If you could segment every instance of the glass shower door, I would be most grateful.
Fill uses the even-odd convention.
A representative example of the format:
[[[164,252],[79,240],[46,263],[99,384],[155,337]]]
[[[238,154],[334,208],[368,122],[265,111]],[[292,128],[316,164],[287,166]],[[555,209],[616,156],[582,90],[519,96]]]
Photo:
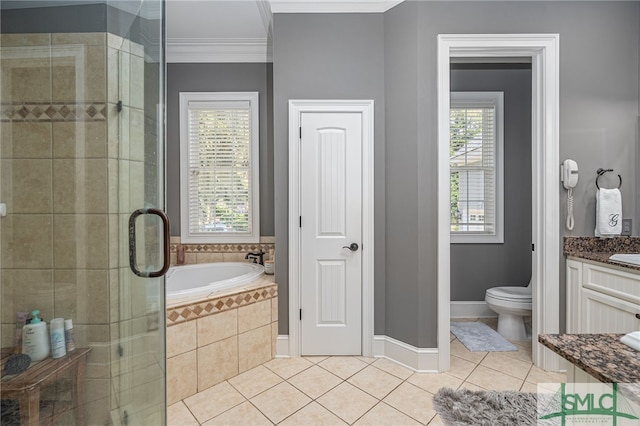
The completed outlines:
[[[117,90],[113,90],[118,125],[119,215],[120,244],[119,281],[120,287],[118,341],[116,350],[117,390],[119,420],[126,425],[165,424],[165,307],[164,274],[168,265],[168,220],[164,214],[164,120],[163,1],[136,1],[137,9],[126,34],[111,58],[118,68],[117,79],[109,79],[109,84],[116,84]]]
[[[0,2],[0,290],[1,343],[3,359],[22,349],[16,342],[18,313],[39,310],[48,326],[54,318],[72,319],[76,349],[55,360],[50,356],[11,378],[2,373],[2,425],[20,424],[28,414],[56,424],[127,425],[165,424],[165,325],[164,278],[155,272],[163,269],[166,226],[158,215],[146,213],[164,210],[164,64],[163,57],[164,1],[148,0],[64,3],[23,0],[19,2]],[[36,385],[38,401],[29,405],[10,389],[18,382],[27,383],[39,367],[56,369],[50,380]]]

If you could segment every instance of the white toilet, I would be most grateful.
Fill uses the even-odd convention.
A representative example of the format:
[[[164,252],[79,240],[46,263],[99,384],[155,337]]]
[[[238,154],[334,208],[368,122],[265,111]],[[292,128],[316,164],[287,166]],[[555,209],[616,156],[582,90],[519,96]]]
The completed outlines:
[[[498,333],[507,339],[512,340],[520,341],[528,339],[524,318],[532,315],[532,296],[531,283],[526,287],[516,287],[510,286],[489,288],[486,292],[485,300],[489,307],[498,314]]]

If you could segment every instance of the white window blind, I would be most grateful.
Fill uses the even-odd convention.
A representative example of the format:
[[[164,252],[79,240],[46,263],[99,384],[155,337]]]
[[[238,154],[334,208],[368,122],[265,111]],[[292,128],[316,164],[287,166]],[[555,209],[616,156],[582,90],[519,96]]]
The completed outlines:
[[[257,132],[257,93],[255,103],[240,96],[234,101],[232,94],[203,94],[196,97],[183,93],[186,99],[180,99],[185,107],[182,152],[182,178],[181,195],[183,208],[182,213],[182,240],[196,242],[211,242],[258,241],[257,226],[257,163],[258,159]]]
[[[502,186],[502,127],[502,92],[456,92],[452,94],[450,112],[450,172],[451,194],[451,224],[452,242],[502,242],[502,198],[501,192]],[[464,234],[464,238],[457,237]]]

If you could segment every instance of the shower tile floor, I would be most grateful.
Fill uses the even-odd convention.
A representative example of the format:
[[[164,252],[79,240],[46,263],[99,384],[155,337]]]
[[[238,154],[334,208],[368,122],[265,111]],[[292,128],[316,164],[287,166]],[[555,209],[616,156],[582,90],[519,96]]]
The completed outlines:
[[[495,390],[514,390],[535,392],[539,383],[557,383],[566,381],[566,374],[546,372],[532,365],[531,357],[531,341],[513,342],[518,348],[518,352],[470,352],[451,334],[451,370],[446,373],[416,373],[387,359],[360,357],[308,357],[273,360],[172,405],[168,409],[168,422],[169,426],[212,425],[437,425],[443,424],[433,408],[432,397],[441,387]],[[481,320],[495,328],[495,319]]]

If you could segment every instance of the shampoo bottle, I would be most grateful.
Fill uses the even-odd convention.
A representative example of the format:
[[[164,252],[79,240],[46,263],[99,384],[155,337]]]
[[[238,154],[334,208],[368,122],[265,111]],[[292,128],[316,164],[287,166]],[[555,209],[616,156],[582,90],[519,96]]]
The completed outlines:
[[[32,362],[37,362],[49,357],[49,336],[48,336],[46,323],[39,318],[40,311],[35,309],[32,313],[32,317],[31,322],[23,327],[23,348],[22,353],[30,356]]]
[[[60,358],[66,355],[66,350],[64,328],[64,318],[56,318],[51,320],[50,324],[50,328],[51,350],[52,358]]]

